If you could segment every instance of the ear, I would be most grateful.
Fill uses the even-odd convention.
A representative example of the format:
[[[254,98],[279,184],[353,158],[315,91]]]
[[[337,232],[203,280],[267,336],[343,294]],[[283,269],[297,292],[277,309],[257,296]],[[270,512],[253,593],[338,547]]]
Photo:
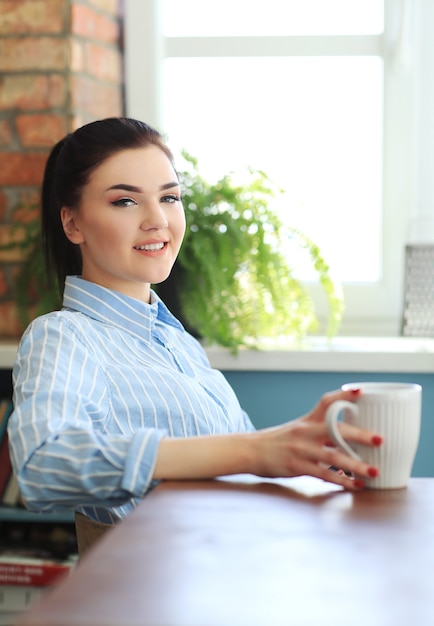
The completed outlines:
[[[83,243],[84,239],[78,226],[76,216],[77,216],[76,211],[68,207],[62,207],[60,213],[63,229],[67,238],[74,244],[78,244]]]

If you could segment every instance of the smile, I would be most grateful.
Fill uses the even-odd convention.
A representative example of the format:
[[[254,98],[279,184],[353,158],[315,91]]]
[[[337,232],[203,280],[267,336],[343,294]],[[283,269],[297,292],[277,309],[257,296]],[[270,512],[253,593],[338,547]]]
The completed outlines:
[[[149,251],[160,250],[165,246],[165,243],[161,242],[159,243],[148,244],[137,246],[135,246],[134,249],[139,250],[145,250]]]

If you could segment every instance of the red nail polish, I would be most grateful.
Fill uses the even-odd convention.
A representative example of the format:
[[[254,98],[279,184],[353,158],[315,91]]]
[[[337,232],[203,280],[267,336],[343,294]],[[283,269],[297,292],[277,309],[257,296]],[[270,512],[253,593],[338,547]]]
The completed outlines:
[[[354,388],[350,390],[353,395],[359,395],[361,393],[361,389],[359,388]]]
[[[383,441],[382,437],[378,436],[373,436],[372,438],[372,442],[375,446],[379,446],[381,445]]]
[[[354,482],[354,486],[358,489],[364,489],[365,485],[364,481],[357,479],[355,479]]]
[[[370,477],[374,478],[378,476],[378,472],[377,468],[373,467],[370,467],[367,472]]]

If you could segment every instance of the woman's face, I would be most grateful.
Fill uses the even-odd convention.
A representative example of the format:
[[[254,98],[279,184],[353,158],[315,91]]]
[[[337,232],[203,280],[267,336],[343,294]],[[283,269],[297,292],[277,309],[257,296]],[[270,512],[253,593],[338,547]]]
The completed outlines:
[[[150,284],[162,282],[168,277],[179,251],[185,231],[185,218],[180,196],[180,188],[177,176],[169,159],[159,147],[151,145],[147,147],[122,151],[110,157],[94,170],[83,192],[78,210],[64,207],[61,214],[65,233],[72,242],[80,245],[83,263],[82,278],[130,296],[149,301]]]

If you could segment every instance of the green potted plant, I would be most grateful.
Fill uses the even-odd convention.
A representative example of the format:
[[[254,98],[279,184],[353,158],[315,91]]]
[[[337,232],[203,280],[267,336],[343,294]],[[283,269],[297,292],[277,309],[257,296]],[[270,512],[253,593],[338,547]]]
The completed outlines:
[[[184,151],[186,168],[180,175],[183,187],[183,200],[187,225],[185,239],[171,277],[156,288],[164,300],[178,308],[181,321],[207,343],[219,344],[235,351],[241,346],[257,347],[258,339],[285,336],[300,338],[319,327],[312,300],[302,282],[298,280],[285,252],[290,238],[307,251],[329,303],[328,336],[336,335],[343,313],[343,297],[339,286],[331,277],[329,268],[316,244],[297,229],[285,227],[271,206],[270,200],[282,192],[262,171],[247,169],[247,179],[240,184],[230,173],[211,185],[201,176],[197,160]]]
[[[335,283],[317,245],[297,229],[286,228],[270,205],[270,201],[281,192],[262,171],[247,169],[247,180],[236,183],[234,175],[228,174],[214,184],[210,184],[201,176],[197,160],[184,151],[185,168],[180,174],[187,225],[185,239],[176,263],[168,280],[154,287],[171,309],[191,332],[207,344],[219,344],[236,352],[241,346],[256,347],[260,338],[291,337],[297,339],[317,330],[318,322],[312,299],[304,285],[296,277],[285,252],[290,239],[295,240],[309,256],[328,300],[329,312],[327,335],[332,336],[337,332],[343,312],[343,300],[339,285]],[[16,275],[15,295],[20,321],[24,327],[32,317],[60,307],[60,301],[57,286],[46,284],[38,212],[34,206],[28,206],[26,218],[16,225],[16,236],[2,249],[19,249],[23,260]]]

